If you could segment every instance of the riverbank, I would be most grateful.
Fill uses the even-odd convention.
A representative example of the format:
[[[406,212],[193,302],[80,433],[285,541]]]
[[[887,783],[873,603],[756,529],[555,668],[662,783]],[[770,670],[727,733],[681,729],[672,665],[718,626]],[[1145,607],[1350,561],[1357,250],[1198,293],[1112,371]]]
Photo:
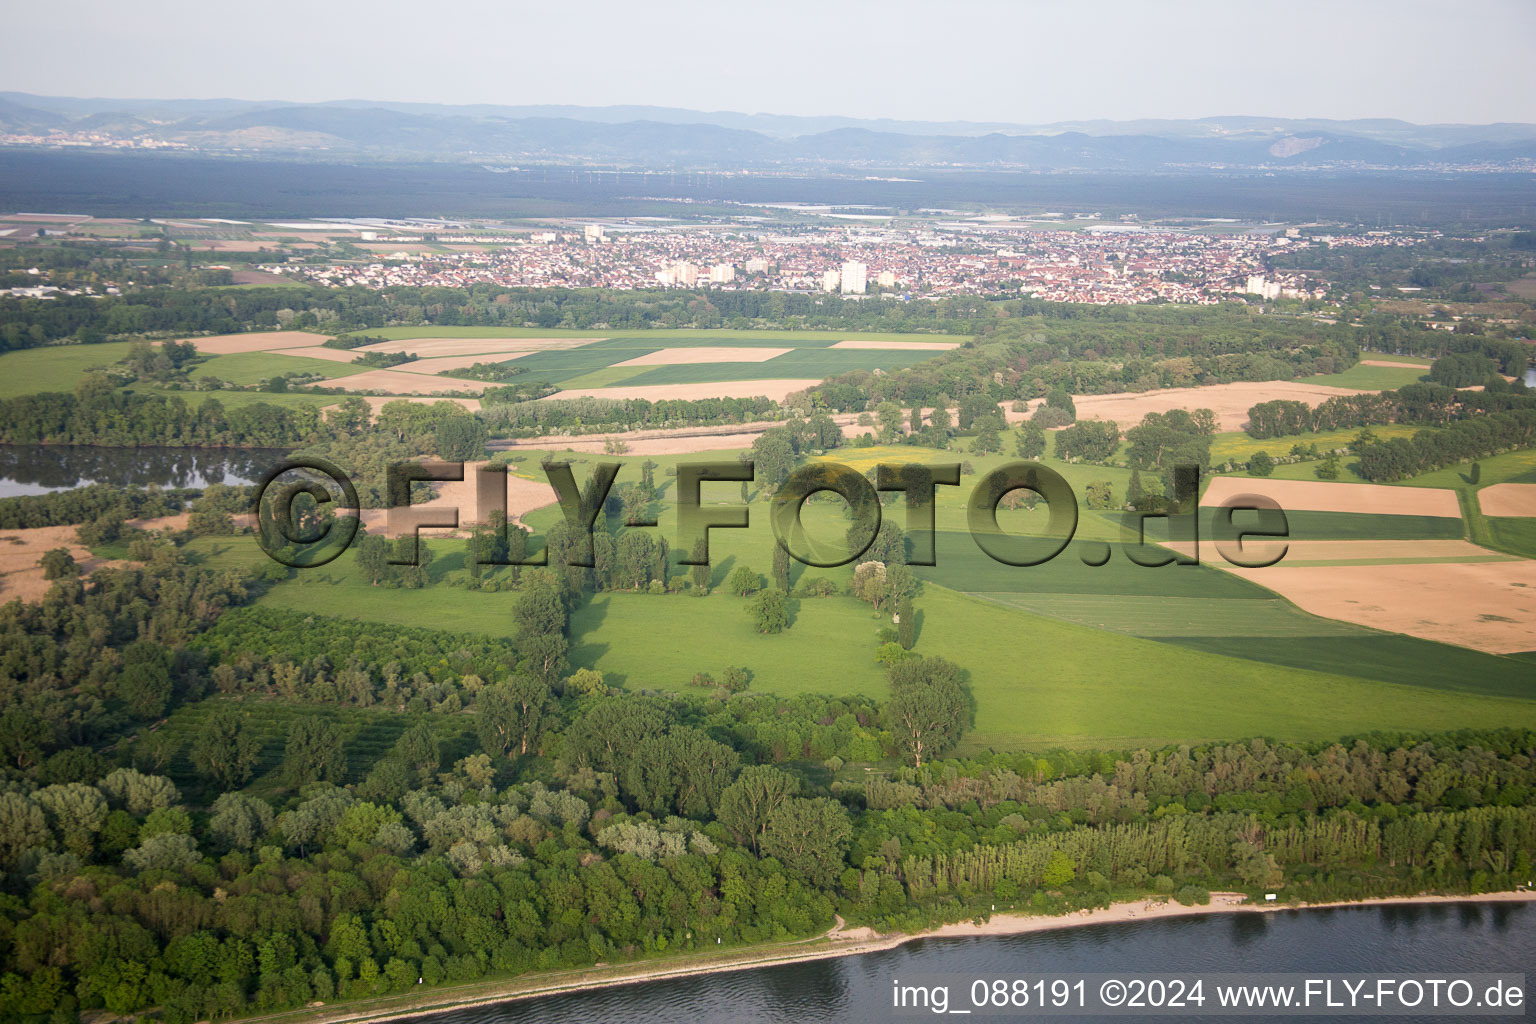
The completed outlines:
[[[330,1007],[317,1006],[244,1019],[249,1024],[253,1022],[321,1024],[370,1024],[554,995],[566,992],[752,969],[879,952],[921,939],[1007,936],[1090,926],[1208,915],[1401,905],[1536,902],[1536,890],[1465,895],[1424,895],[1304,904],[1248,903],[1242,893],[1213,893],[1210,904],[1187,906],[1167,900],[1140,900],[1064,915],[993,914],[984,922],[958,922],[915,933],[880,935],[867,928],[846,928],[841,918],[832,930],[816,938],[711,957],[702,955],[648,964],[633,963],[560,972],[501,983],[486,983]]]

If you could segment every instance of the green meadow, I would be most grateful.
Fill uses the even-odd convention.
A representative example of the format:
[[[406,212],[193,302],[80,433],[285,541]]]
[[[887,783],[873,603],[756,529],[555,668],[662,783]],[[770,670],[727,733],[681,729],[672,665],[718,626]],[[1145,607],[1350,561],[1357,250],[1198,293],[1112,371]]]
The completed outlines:
[[[1371,730],[1536,725],[1536,687],[1529,682],[1529,662],[1381,632],[1308,615],[1259,586],[1204,565],[1143,568],[1128,561],[1117,515],[1084,511],[1074,545],[1045,565],[1023,568],[995,563],[964,532],[964,502],[976,478],[1008,457],[990,456],[974,462],[961,487],[939,489],[937,566],[918,569],[916,652],[950,658],[965,669],[976,712],[962,752],[1064,745],[1085,748],[1202,741],[1244,734],[1305,741]],[[771,637],[754,631],[746,602],[720,585],[740,565],[768,575],[774,544],[765,494],[754,492],[748,528],[711,531],[712,590],[706,597],[605,592],[582,599],[571,618],[570,665],[595,669],[623,689],[689,692],[693,674],[745,666],[755,692],[885,694],[884,669],[875,659],[879,631],[891,621],[846,593],[791,599],[791,628]],[[466,578],[461,540],[429,541],[435,555],[428,590],[373,588],[357,574],[351,555],[273,585],[259,601],[313,614],[511,636],[514,592],[472,591],[452,583]],[[1369,537],[1462,536],[1461,520],[1291,512],[1292,536]],[[965,454],[898,448],[841,450],[829,456],[863,470],[881,460],[966,461]],[[199,539],[192,546],[211,564],[262,564],[251,537]],[[731,453],[657,457],[662,533],[677,550],[668,467]],[[841,502],[808,503],[807,530],[830,541],[841,537],[848,524]],[[1089,480],[1111,478],[1122,488],[1126,472],[1051,462],[1079,491]],[[999,520],[1009,532],[1035,533],[1046,517],[1040,512],[1004,511]],[[852,567],[817,569],[794,564],[792,584],[820,576],[845,589]],[[707,485],[705,504],[735,504],[736,484]],[[534,476],[543,452],[517,452],[516,473]],[[547,507],[526,517],[537,533],[554,522],[559,510]],[[1112,552],[1107,565],[1088,566],[1081,556],[1102,551],[1107,540]],[[618,482],[636,478],[641,457],[629,456]],[[590,463],[610,457],[573,456],[582,480]],[[905,521],[899,499],[885,513]]]

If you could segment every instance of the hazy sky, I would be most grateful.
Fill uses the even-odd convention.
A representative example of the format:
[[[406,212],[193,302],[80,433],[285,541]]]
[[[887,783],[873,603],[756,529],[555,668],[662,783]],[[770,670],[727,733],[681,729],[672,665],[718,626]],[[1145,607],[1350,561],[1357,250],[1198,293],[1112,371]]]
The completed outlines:
[[[53,0],[45,3],[7,3],[0,16],[9,38],[0,89],[57,95],[124,97],[226,97],[307,101],[355,98],[454,103],[653,104],[711,110],[923,119],[1043,122],[1092,118],[1191,117],[1219,114],[1399,118],[1421,122],[1536,121],[1536,3],[1531,0],[1298,0],[1294,2],[1114,0],[1004,0],[841,2],[836,0],[521,2],[514,0],[370,0],[267,0],[245,4],[160,0],[109,3]]]

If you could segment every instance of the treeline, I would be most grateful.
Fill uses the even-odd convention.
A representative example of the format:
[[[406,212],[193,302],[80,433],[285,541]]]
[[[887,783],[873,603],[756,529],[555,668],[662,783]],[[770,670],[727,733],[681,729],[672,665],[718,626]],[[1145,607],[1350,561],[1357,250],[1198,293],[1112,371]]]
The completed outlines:
[[[478,415],[487,425],[492,437],[514,438],[539,436],[558,431],[574,433],[740,423],[783,418],[784,412],[779,403],[763,397],[655,400],[586,398],[559,399],[536,402],[496,402],[492,393]]]
[[[1483,391],[1466,391],[1431,383],[1411,384],[1395,391],[1335,396],[1313,408],[1301,401],[1277,400],[1259,403],[1249,409],[1245,430],[1252,438],[1263,439],[1357,427],[1403,423],[1439,426],[1458,420],[1496,412],[1536,408],[1536,395],[1518,381],[1509,384],[1499,380],[1489,382]]]
[[[996,317],[986,300],[968,297],[903,302],[859,301],[841,296],[712,291],[509,288],[480,284],[462,288],[330,288],[317,286],[227,289],[195,287],[153,287],[117,296],[59,296],[49,301],[0,295],[0,350],[72,341],[91,344],[115,336],[151,333],[221,334],[281,328],[314,329],[336,334],[400,325],[437,325],[588,329],[753,328],[760,327],[975,334]]]
[[[0,529],[18,529],[81,524],[104,518],[126,519],[159,517],[176,514],[183,510],[187,502],[202,492],[194,490],[125,487],[99,483],[83,487],[37,495],[28,495],[0,498]]]
[[[1362,478],[1374,482],[1391,482],[1452,465],[1508,451],[1536,446],[1536,407],[1507,412],[1493,413],[1457,421],[1439,429],[1417,431],[1412,438],[1391,438],[1357,447],[1357,471]]]
[[[314,439],[323,430],[319,411],[309,406],[287,407],[258,402],[229,409],[212,397],[193,407],[179,396],[149,395],[117,390],[105,377],[90,376],[72,393],[45,393],[0,400],[0,441],[7,443],[84,444],[107,445],[291,447]]]
[[[1356,340],[1345,328],[1306,321],[1256,318],[1239,307],[1176,309],[1169,307],[1087,307],[1027,302],[1003,304],[1010,316],[987,325],[977,340],[918,365],[884,373],[854,371],[831,378],[812,391],[828,407],[843,411],[863,411],[887,400],[908,406],[938,404],[942,395],[954,399],[980,394],[997,402],[1038,398],[1059,389],[1076,395],[1198,386],[1244,380],[1288,379],[1345,370],[1358,360]]]
[[[1402,355],[1428,358],[1435,360],[1454,354],[1471,354],[1488,357],[1496,363],[1498,372],[1507,376],[1521,377],[1532,360],[1531,346],[1519,340],[1491,337],[1479,334],[1463,334],[1431,329],[1424,326],[1382,314],[1366,317],[1360,333],[1362,348],[1388,355]]]

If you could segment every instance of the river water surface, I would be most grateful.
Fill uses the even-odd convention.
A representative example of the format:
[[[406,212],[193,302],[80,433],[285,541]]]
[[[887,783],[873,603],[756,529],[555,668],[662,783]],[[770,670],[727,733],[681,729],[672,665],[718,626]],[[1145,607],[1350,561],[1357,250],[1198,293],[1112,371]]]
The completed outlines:
[[[1080,927],[1015,936],[918,940],[890,950],[856,956],[616,987],[450,1012],[416,1019],[421,1024],[606,1024],[610,1022],[875,1022],[925,1019],[921,1016],[892,1017],[892,980],[942,972],[988,979],[1038,973],[1186,976],[1193,972],[1279,972],[1429,974],[1536,972],[1536,905],[1463,903],[1329,909],[1217,915]],[[1063,1020],[1135,1020],[1136,1016],[1078,1017]],[[951,1008],[968,1006],[957,989]],[[1399,1015],[1400,1021],[1451,1019]]]

